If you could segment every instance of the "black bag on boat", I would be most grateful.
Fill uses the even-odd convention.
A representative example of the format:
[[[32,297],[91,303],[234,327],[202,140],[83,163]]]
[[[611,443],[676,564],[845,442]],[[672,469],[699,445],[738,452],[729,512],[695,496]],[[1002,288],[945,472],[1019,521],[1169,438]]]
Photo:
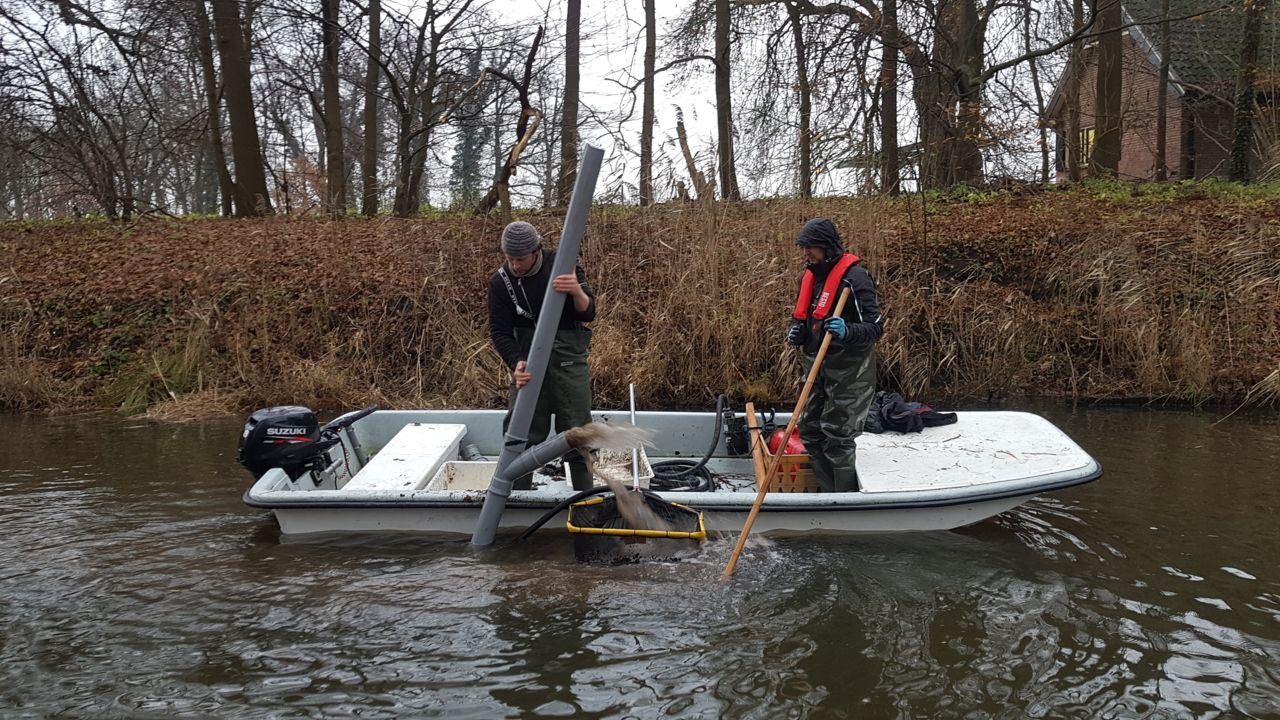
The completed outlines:
[[[922,403],[905,401],[900,394],[880,391],[874,397],[864,425],[864,431],[876,434],[890,431],[902,433],[920,432],[924,428],[951,424],[957,422],[956,414],[935,411]]]

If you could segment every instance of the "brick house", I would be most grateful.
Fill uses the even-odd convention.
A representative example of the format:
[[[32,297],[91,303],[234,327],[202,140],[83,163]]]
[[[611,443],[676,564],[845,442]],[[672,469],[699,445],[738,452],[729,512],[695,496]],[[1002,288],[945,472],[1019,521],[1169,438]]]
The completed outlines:
[[[1245,20],[1241,6],[1222,8],[1222,0],[1170,0],[1171,36],[1170,74],[1166,128],[1166,160],[1169,180],[1228,176],[1233,132],[1234,97]],[[1161,0],[1122,0],[1124,30],[1122,41],[1122,134],[1119,176],[1126,179],[1151,179],[1155,177],[1157,102],[1160,55]],[[1254,150],[1251,161],[1256,176],[1273,174],[1280,170],[1280,117],[1276,102],[1280,81],[1280,13],[1273,2],[1263,15],[1257,78],[1258,112],[1254,121]],[[1083,153],[1082,174],[1087,175],[1088,156],[1093,141],[1097,43],[1090,40],[1084,48],[1084,69],[1080,90],[1080,145]],[[1058,180],[1067,178],[1065,133],[1068,127],[1065,89],[1071,73],[1070,63],[1054,90],[1046,116],[1056,138]]]

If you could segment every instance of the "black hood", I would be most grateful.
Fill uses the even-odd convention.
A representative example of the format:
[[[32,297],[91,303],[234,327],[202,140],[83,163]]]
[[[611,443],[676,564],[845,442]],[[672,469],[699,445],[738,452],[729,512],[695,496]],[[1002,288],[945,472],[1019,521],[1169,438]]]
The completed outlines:
[[[816,218],[806,222],[797,236],[796,244],[800,246],[819,246],[827,250],[827,259],[830,260],[838,257],[845,252],[838,232],[833,222],[825,218]]]

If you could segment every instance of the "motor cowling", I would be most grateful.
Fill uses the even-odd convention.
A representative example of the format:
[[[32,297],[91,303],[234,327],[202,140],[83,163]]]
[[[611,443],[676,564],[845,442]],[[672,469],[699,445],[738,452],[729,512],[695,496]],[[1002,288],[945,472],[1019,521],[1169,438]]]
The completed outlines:
[[[246,422],[240,441],[238,461],[258,479],[273,467],[280,467],[294,480],[301,476],[332,443],[320,441],[321,433],[315,413],[308,408],[300,406],[275,406],[255,411]]]

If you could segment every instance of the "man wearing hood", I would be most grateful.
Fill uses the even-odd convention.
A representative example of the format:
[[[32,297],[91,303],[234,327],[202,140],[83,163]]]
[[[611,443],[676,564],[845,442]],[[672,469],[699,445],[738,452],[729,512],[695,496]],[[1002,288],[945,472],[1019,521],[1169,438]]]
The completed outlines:
[[[832,340],[798,424],[799,434],[811,459],[815,478],[823,492],[849,492],[861,490],[855,465],[856,439],[860,434],[877,385],[874,346],[884,332],[875,283],[857,256],[845,251],[833,221],[821,217],[805,222],[795,242],[804,250],[806,265],[787,337],[788,344],[801,348],[806,375],[811,370],[825,333],[831,333]],[[840,295],[846,287],[852,291],[841,315],[833,315]]]
[[[596,317],[596,297],[586,282],[583,267],[575,265],[574,273],[551,277],[556,251],[542,248],[542,238],[530,223],[515,220],[503,229],[500,244],[505,263],[489,277],[488,296],[490,337],[495,348],[512,374],[511,400],[503,425],[504,435],[508,428],[516,392],[531,380],[527,360],[548,285],[567,295],[557,326],[544,379],[529,428],[528,447],[532,447],[548,438],[551,417],[554,413],[558,432],[590,423],[591,400],[589,372],[587,360],[592,331],[585,325]],[[575,451],[566,457],[574,489],[583,490],[593,486],[584,461]],[[531,473],[513,482],[513,489],[531,489]]]

